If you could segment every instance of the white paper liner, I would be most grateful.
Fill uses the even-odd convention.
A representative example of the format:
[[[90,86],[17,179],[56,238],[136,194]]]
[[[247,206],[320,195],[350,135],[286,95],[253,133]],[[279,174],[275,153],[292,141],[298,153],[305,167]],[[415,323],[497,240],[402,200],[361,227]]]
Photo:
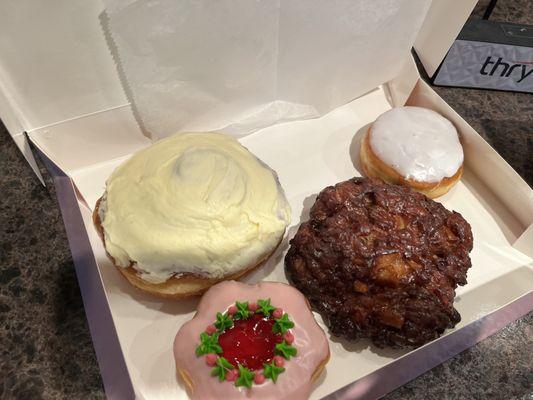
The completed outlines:
[[[114,43],[113,50],[126,87],[143,128],[155,139],[181,131],[201,131],[220,130],[238,137],[279,122],[319,117],[393,78],[399,71],[414,41],[430,4],[431,0],[220,0],[216,1],[204,0],[104,0],[107,10],[107,28]]]

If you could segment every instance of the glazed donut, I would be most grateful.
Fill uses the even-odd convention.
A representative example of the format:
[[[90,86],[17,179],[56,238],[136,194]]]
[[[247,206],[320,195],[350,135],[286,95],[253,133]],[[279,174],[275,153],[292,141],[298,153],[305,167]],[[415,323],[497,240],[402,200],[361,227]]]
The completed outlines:
[[[211,286],[221,280],[238,278],[263,264],[278,246],[290,221],[290,208],[275,173],[233,138],[219,133],[190,133],[174,135],[158,142],[134,155],[116,169],[106,183],[106,192],[97,202],[93,215],[95,225],[102,238],[108,256],[121,273],[137,288],[163,297],[180,298],[201,294]]]
[[[209,289],[201,299],[195,316],[180,328],[175,338],[173,348],[178,374],[182,377],[191,399],[292,399],[307,399],[312,389],[312,384],[322,372],[330,356],[328,341],[323,331],[315,321],[306,298],[296,289],[283,283],[263,282],[256,285],[249,285],[232,281],[227,281],[218,284]]]
[[[370,177],[378,177],[390,183],[407,185],[431,198],[435,198],[444,194],[460,179],[463,169],[463,150],[456,130],[451,122],[434,111],[420,107],[406,106],[391,109],[378,117],[365,134],[360,148],[360,158],[364,174]]]

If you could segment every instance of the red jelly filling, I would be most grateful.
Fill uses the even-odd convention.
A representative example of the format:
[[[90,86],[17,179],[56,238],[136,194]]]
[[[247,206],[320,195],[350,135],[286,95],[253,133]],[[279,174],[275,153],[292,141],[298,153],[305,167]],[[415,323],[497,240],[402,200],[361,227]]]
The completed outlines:
[[[263,364],[271,361],[274,356],[275,344],[283,342],[282,335],[271,332],[275,321],[265,317],[261,314],[256,314],[245,320],[235,320],[233,327],[223,332],[219,337],[219,344],[223,350],[222,356],[237,368],[238,363],[252,370],[263,369]]]

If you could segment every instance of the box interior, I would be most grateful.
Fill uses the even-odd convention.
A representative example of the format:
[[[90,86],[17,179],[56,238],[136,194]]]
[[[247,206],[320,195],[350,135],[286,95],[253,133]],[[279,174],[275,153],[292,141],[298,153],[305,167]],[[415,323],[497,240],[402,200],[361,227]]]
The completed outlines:
[[[445,113],[459,129],[466,156],[464,176],[452,191],[438,200],[448,208],[460,212],[471,225],[474,233],[474,249],[471,255],[473,265],[468,274],[468,285],[458,288],[455,305],[462,317],[458,329],[503,306],[530,291],[533,274],[533,263],[530,257],[511,246],[529,226],[520,218],[519,203],[511,208],[486,181],[492,176],[513,171],[504,161],[494,157],[495,153],[458,115],[444,107],[445,103],[426,85],[419,80],[412,64],[407,64],[403,75],[319,119],[281,124],[264,129],[241,139],[246,147],[277,171],[292,208],[292,222],[282,244],[266,265],[245,279],[248,283],[266,280],[286,282],[283,265],[283,257],[300,222],[306,220],[317,193],[325,187],[359,175],[358,147],[361,136],[375,118],[403,99],[407,104],[429,107]],[[62,166],[78,188],[78,202],[101,278],[126,365],[138,398],[187,398],[176,375],[171,346],[176,332],[194,313],[198,300],[177,301],[162,301],[139,292],[128,284],[107,259],[103,246],[92,224],[92,208],[105,189],[105,180],[117,165],[129,156],[124,147],[112,143],[122,130],[130,136],[134,121],[129,108],[123,107],[78,119],[70,126],[34,131],[30,137],[53,160],[70,154],[67,144],[89,146],[90,150],[87,160],[69,156]],[[330,336],[319,315],[314,314],[329,338],[332,356],[325,373],[317,383],[311,398],[320,398],[387,365],[408,353],[408,350],[378,349],[365,340],[352,343]],[[93,144],[83,142],[84,130],[89,130],[110,143],[108,149],[91,148]],[[130,153],[150,144],[133,130],[133,137],[139,140],[128,140]],[[519,177],[504,184],[502,190],[517,193],[525,184]],[[490,175],[480,175],[477,166],[491,164]],[[46,134],[53,144],[62,143],[60,147],[47,145]],[[65,135],[65,140],[52,140],[57,135]],[[532,209],[526,198],[521,206]],[[75,141],[76,132],[81,134]]]

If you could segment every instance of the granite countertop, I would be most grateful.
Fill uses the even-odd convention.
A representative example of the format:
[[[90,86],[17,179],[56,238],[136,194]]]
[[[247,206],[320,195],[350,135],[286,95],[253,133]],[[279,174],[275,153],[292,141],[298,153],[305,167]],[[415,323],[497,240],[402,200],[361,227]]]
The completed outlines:
[[[0,124],[0,243],[0,347],[2,356],[0,360],[0,399],[101,399],[105,397],[87,324],[73,263],[52,184],[49,180],[46,188],[41,185],[10,138],[4,127]],[[386,396],[387,400],[400,399],[469,399],[473,398],[510,399],[533,399],[533,312],[482,342],[456,356]],[[434,88],[454,108],[502,155],[529,184],[533,186],[533,97],[527,94],[448,88]],[[533,24],[533,2],[529,0],[499,0],[491,19]],[[482,0],[474,11],[473,18],[481,15],[489,0]]]

